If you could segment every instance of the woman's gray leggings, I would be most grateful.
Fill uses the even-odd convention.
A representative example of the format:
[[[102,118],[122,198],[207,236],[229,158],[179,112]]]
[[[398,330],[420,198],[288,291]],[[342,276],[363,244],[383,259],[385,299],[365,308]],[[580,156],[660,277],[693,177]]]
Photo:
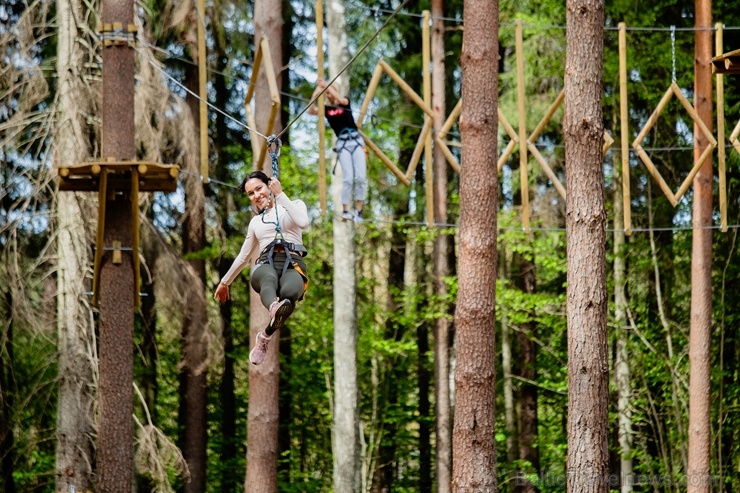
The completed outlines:
[[[268,309],[272,303],[277,298],[290,300],[293,308],[304,293],[304,280],[300,273],[290,266],[280,278],[286,258],[285,252],[275,252],[273,258],[273,267],[267,263],[257,266],[251,275],[250,283],[254,290],[259,293],[263,305]],[[302,258],[296,259],[294,256],[293,260],[298,263],[302,270],[306,273],[306,267]]]
[[[366,199],[368,186],[367,181],[367,173],[366,154],[364,148],[365,143],[361,135],[353,132],[349,138],[342,136],[337,142],[336,148],[338,159],[341,165],[343,175],[343,179],[341,195],[342,205],[350,205],[354,191],[354,201],[365,201]]]

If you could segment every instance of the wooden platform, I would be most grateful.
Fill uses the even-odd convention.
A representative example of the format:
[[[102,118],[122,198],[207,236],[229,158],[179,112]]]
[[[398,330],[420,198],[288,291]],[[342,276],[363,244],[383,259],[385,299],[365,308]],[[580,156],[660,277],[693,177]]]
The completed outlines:
[[[59,190],[64,191],[99,191],[102,174],[107,175],[107,190],[130,190],[132,186],[132,170],[138,174],[138,191],[143,192],[159,191],[170,192],[177,190],[177,181],[179,174],[179,166],[175,165],[140,161],[98,161],[66,166],[60,166],[58,170]]]
[[[715,69],[715,73],[720,74],[740,74],[740,49],[722,54],[711,59]]]
[[[140,281],[139,256],[139,210],[138,193],[156,191],[172,192],[176,190],[180,166],[140,161],[118,161],[111,159],[105,161],[98,161],[58,167],[59,191],[89,191],[98,193],[98,218],[93,273],[93,306],[99,306],[99,294],[100,272],[104,251],[112,251],[114,263],[121,263],[121,251],[131,251],[134,274],[134,298],[136,307],[140,305],[139,285]],[[105,245],[105,211],[110,193],[119,191],[126,192],[131,197],[132,233],[132,245]]]

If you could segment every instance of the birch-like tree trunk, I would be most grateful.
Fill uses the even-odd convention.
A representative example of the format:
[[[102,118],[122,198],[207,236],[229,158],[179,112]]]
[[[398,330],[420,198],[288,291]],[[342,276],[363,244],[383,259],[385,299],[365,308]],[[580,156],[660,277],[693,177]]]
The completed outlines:
[[[565,77],[565,110],[564,126],[566,172],[567,304],[568,364],[568,403],[567,433],[568,439],[567,472],[567,488],[570,493],[582,492],[605,493],[609,492],[608,473],[609,461],[608,438],[608,390],[607,303],[605,241],[606,212],[604,207],[602,157],[601,148],[603,140],[602,93],[604,0],[566,0],[567,38]]]
[[[633,489],[632,477],[633,473],[632,448],[632,423],[630,402],[631,398],[631,374],[629,362],[628,337],[627,329],[628,325],[626,312],[627,306],[626,291],[626,268],[625,249],[626,245],[623,214],[621,167],[615,165],[615,187],[613,207],[614,215],[614,288],[615,319],[617,334],[615,361],[614,368],[617,387],[618,437],[620,460],[621,493],[630,493]]]
[[[451,434],[452,428],[451,405],[449,383],[450,379],[449,340],[451,316],[441,316],[434,321],[434,364],[436,464],[437,493],[449,493],[451,484],[452,454]],[[444,0],[431,0],[432,26],[431,49],[432,73],[431,77],[432,93],[433,128],[438,131],[444,124],[446,117],[446,87],[444,27]],[[435,144],[433,154],[433,199],[434,221],[438,224],[446,224],[448,219],[447,208],[448,164],[440,146]],[[451,274],[449,256],[452,245],[452,236],[444,234],[442,229],[438,229],[434,240],[433,259],[434,270],[433,281],[434,293],[440,299],[445,299],[448,293],[445,278]]]
[[[458,275],[459,287],[455,316],[457,357],[455,380],[455,412],[454,417],[452,491],[461,492],[496,492],[495,415],[495,290],[497,264],[497,220],[498,198],[497,146],[498,62],[498,1],[466,0],[464,4],[464,30],[462,58],[462,111],[459,124],[462,137],[463,161],[460,179],[460,214]]]
[[[273,334],[273,339],[264,362],[258,366],[249,364],[249,397],[247,435],[248,440],[247,453],[247,467],[245,483],[245,492],[257,491],[267,493],[275,493],[277,489],[278,434],[279,424],[279,374],[280,368],[278,354],[280,333]],[[255,49],[259,44],[263,35],[268,38],[278,90],[282,89],[282,49],[283,11],[281,2],[270,2],[266,0],[257,0],[255,4]],[[259,131],[268,135],[278,132],[283,128],[279,112],[272,130],[266,128],[272,103],[266,78],[263,71],[258,79],[255,94],[255,119]],[[250,287],[250,346],[253,346],[258,331],[264,330],[269,321],[268,312],[262,304],[258,294]],[[254,163],[255,169],[263,169],[268,175],[272,174],[270,157],[266,156],[265,163]],[[291,190],[286,190],[289,196]]]
[[[331,189],[334,206],[333,219],[334,265],[334,408],[332,441],[333,463],[333,484],[335,493],[356,493],[360,491],[360,455],[357,368],[357,334],[355,248],[353,222],[341,221],[341,189],[342,179],[341,166],[337,166],[332,179]],[[330,80],[334,78],[350,59],[347,39],[344,0],[329,0],[326,4],[326,14],[328,37],[328,55]],[[350,95],[349,75],[346,71],[337,80],[336,84],[343,95]]]
[[[55,491],[68,491],[73,488],[80,492],[92,489],[93,440],[94,365],[93,361],[94,341],[93,315],[86,294],[85,278],[91,263],[84,218],[93,212],[84,194],[73,192],[57,193],[57,311],[59,388],[58,393],[56,465]],[[79,0],[57,0],[57,41],[58,109],[55,136],[55,166],[86,162],[91,158],[90,129],[87,122],[92,110],[91,103],[94,97],[89,86],[89,80],[84,80],[85,67],[92,55],[83,42],[90,34],[85,20],[89,15],[87,4]]]
[[[694,195],[692,225],[691,302],[689,348],[690,374],[689,389],[689,436],[687,480],[687,493],[708,493],[710,489],[710,452],[711,430],[710,424],[711,356],[710,348],[712,324],[712,208],[713,179],[712,160],[708,159],[695,176],[693,182]],[[712,54],[712,36],[711,1],[695,0],[695,55],[694,59],[695,95],[694,106],[700,118],[711,133],[713,126],[713,106],[712,99],[713,87],[711,62]],[[696,123],[694,129],[694,156],[695,162],[709,144]]]

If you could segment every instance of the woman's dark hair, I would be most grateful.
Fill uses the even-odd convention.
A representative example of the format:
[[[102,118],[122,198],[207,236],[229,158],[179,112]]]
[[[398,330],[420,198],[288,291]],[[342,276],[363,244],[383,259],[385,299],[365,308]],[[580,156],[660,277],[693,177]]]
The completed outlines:
[[[258,170],[252,172],[244,178],[239,187],[242,193],[247,193],[245,189],[245,185],[250,179],[257,178],[263,182],[268,186],[270,178],[263,172]]]

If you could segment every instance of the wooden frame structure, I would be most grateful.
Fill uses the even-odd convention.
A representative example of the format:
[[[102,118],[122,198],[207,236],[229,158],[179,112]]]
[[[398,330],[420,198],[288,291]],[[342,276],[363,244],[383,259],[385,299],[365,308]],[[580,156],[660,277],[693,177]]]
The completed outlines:
[[[390,67],[384,60],[380,60],[377,65],[365,96],[356,124],[367,145],[380,159],[387,168],[403,183],[408,187],[418,164],[426,139],[430,134],[434,115],[428,104],[405,82],[401,76]],[[385,72],[392,79],[426,115],[425,122],[408,166],[406,172],[401,171],[387,156],[361,129],[371,101]]]
[[[251,105],[255,92],[257,80],[262,66],[266,76],[272,104],[269,115],[267,128],[262,133],[267,136],[272,132],[275,120],[280,109],[280,95],[277,84],[273,62],[271,56],[268,39],[264,35],[261,39],[255,56],[253,69],[244,103],[246,116],[249,127],[250,140],[253,154],[253,162],[260,163],[258,167],[261,169],[261,164],[264,160],[267,152],[267,141],[263,139],[262,145],[259,144],[260,136],[254,131],[257,127]]]
[[[691,185],[694,175],[718,147],[719,200],[722,231],[727,231],[727,205],[725,167],[726,163],[724,126],[724,95],[723,74],[740,74],[740,49],[716,56],[712,60],[717,82],[717,139],[713,136],[676,83],[672,82],[656,108],[631,145],[674,208]],[[431,142],[439,146],[450,166],[459,174],[462,168],[449,147],[459,145],[446,139],[461,113],[462,101],[458,102],[440,129],[432,129],[433,114],[430,105],[431,96],[428,92],[428,11],[424,11],[423,25],[424,73],[424,100],[384,61],[378,62],[364,99],[357,122],[358,130],[362,125],[372,99],[385,72],[425,114],[423,127],[410,162],[405,172],[392,162],[378,146],[361,131],[367,145],[399,180],[408,186],[420,159],[423,146],[426,151],[426,159],[431,160]],[[677,191],[673,192],[652,161],[642,143],[656,122],[660,114],[673,96],[677,98],[710,145],[704,149]],[[527,135],[524,74],[523,31],[522,23],[519,19],[516,23],[515,40],[517,68],[518,132],[498,108],[498,120],[509,139],[497,162],[499,172],[519,144],[520,150],[520,164],[523,230],[529,231],[528,151],[533,156],[562,198],[566,200],[566,190],[535,144],[537,140],[564,102],[564,89],[559,93],[531,134]],[[626,32],[626,24],[619,23],[619,35],[620,113],[619,117],[623,207],[625,233],[629,236],[631,232],[630,158]],[[740,154],[740,120],[728,138],[734,149]],[[602,153],[604,157],[615,141],[612,136],[604,130]],[[721,23],[716,23],[716,52],[721,53],[723,29]],[[431,196],[432,169],[428,165],[426,180],[426,193]],[[428,206],[427,223],[432,224],[431,210]]]
[[[717,145],[717,141],[683,94],[676,83],[672,82],[665,94],[643,128],[633,142],[632,145],[647,168],[673,206],[675,207],[688,188],[692,183],[694,177],[708,157],[710,156]],[[711,145],[704,150],[675,194],[671,190],[642,146],[641,143],[657,121],[658,117],[672,96],[676,96],[694,122]]]
[[[139,209],[138,196],[139,192],[163,191],[171,192],[176,190],[180,166],[141,161],[120,161],[110,158],[106,161],[97,161],[67,166],[60,166],[58,170],[58,183],[60,191],[97,191],[99,201],[93,275],[93,306],[99,306],[99,285],[100,269],[104,252],[113,251],[113,263],[120,263],[121,251],[131,251],[134,271],[134,294],[135,306],[139,306],[140,301],[139,288],[140,275],[139,256]],[[104,246],[105,219],[107,196],[118,192],[131,193],[132,229],[132,243],[130,247],[117,244]]]

